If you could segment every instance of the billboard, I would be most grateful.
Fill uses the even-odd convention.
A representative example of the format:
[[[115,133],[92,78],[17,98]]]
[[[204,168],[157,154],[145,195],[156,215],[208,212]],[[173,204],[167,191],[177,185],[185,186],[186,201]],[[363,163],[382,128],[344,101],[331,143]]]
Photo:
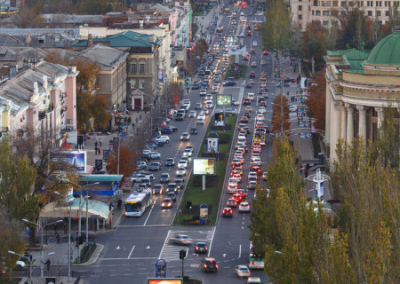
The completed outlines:
[[[87,152],[85,151],[60,151],[58,152],[50,152],[49,159],[49,164],[55,172],[64,172],[66,164],[67,164],[75,168],[76,171],[80,173],[86,173],[87,156]]]
[[[216,168],[215,158],[193,158],[193,174],[196,175],[215,175],[216,173]]]
[[[183,284],[183,280],[182,279],[172,278],[151,278],[153,279],[148,279],[148,284]]]
[[[207,153],[219,153],[219,138],[207,138]]]
[[[225,126],[225,115],[223,111],[224,110],[218,109],[215,110],[214,119],[214,126]]]
[[[220,94],[222,95],[217,95],[216,101],[216,105],[219,106],[231,106],[232,102],[232,95],[230,94]]]

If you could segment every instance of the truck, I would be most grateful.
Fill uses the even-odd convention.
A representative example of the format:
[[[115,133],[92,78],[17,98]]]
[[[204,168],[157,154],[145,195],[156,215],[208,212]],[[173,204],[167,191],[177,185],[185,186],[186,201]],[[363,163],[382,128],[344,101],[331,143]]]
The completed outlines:
[[[265,146],[266,140],[266,135],[265,131],[257,131],[254,133],[253,142],[254,143],[258,143],[262,146]]]

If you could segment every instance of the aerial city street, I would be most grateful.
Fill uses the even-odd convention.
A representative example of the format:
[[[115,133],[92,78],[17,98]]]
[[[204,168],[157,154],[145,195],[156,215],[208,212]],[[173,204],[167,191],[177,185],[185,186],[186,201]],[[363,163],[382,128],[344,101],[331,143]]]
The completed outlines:
[[[400,39],[399,4],[395,0],[375,11],[362,1],[356,9],[347,0],[338,6],[354,8],[339,13],[337,0],[308,3],[277,0],[161,1],[46,1],[5,1],[1,6],[0,40],[2,80],[0,84],[1,118],[0,172],[1,176],[0,217],[0,283],[202,283],[206,284],[265,283],[395,283],[400,269],[399,211]]]

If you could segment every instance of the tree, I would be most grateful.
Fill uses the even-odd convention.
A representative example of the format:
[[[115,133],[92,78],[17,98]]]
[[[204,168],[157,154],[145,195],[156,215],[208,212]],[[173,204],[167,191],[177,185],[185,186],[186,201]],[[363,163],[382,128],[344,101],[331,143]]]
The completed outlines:
[[[306,102],[308,109],[308,114],[315,119],[314,123],[314,127],[320,130],[325,131],[325,118],[326,112],[325,114],[326,94],[326,89],[325,68],[324,70],[317,72],[312,79],[313,85],[309,88],[310,94]]]
[[[134,166],[133,155],[131,151],[128,147],[123,144],[120,145],[119,164],[119,174],[120,174],[124,175],[124,179],[125,178],[131,175],[133,166]],[[114,149],[113,154],[109,156],[109,158],[107,161],[107,171],[111,174],[117,174],[118,160],[118,149]]]
[[[326,49],[328,40],[328,33],[326,29],[322,25],[320,21],[314,21],[308,24],[302,40],[303,52],[303,57],[308,58],[315,61],[315,66],[316,70],[319,70],[325,66],[325,62],[323,57],[326,53]]]
[[[289,109],[288,100],[286,96],[282,94],[275,97],[273,103],[272,112],[273,110],[272,119],[272,133],[280,133],[282,136],[282,127],[284,133],[290,129],[289,113]]]
[[[346,16],[342,22],[343,27],[341,31],[341,35],[338,42],[338,49],[342,49],[355,48],[359,50],[364,50],[364,46],[368,43],[367,41],[368,39],[365,27],[366,25],[366,17],[363,11],[357,8],[355,8],[348,12]]]

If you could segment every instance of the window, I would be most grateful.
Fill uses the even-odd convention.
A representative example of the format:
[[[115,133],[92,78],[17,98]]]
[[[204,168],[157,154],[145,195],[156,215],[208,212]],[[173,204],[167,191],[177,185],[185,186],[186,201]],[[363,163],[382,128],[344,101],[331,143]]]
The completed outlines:
[[[313,4],[313,6],[318,6],[318,1],[314,1]]]
[[[312,10],[312,15],[314,15],[314,10]]]
[[[316,16],[320,16],[321,14],[321,13],[318,9],[316,12]]]
[[[323,16],[329,16],[329,11],[323,11]]]
[[[349,7],[353,7],[354,6],[354,2],[350,1],[351,2],[347,2],[349,3]]]
[[[135,89],[136,87],[136,79],[130,79],[130,87],[131,89]]]
[[[136,72],[137,74],[137,68],[136,64],[132,64],[130,65],[131,67],[130,72],[135,74]]]
[[[389,16],[389,11],[385,11],[385,15],[388,16]]]
[[[341,1],[341,7],[346,7],[346,2],[345,1]]]
[[[302,5],[299,5],[298,8],[299,11],[302,11]]]
[[[377,11],[377,15],[378,17],[381,16],[381,11]]]
[[[336,7],[338,6],[338,1],[333,1],[333,6]]]
[[[328,21],[323,21],[323,26],[328,26]]]
[[[302,20],[302,15],[298,15],[298,20]]]
[[[326,4],[326,6],[330,7],[331,5],[331,1],[327,1]]]
[[[144,74],[145,72],[145,64],[140,64],[140,68],[139,72],[140,74]]]
[[[139,79],[139,89],[144,89],[145,85],[144,87],[145,83],[144,85],[145,81],[144,79]]]
[[[372,11],[368,11],[368,16],[372,16]]]

